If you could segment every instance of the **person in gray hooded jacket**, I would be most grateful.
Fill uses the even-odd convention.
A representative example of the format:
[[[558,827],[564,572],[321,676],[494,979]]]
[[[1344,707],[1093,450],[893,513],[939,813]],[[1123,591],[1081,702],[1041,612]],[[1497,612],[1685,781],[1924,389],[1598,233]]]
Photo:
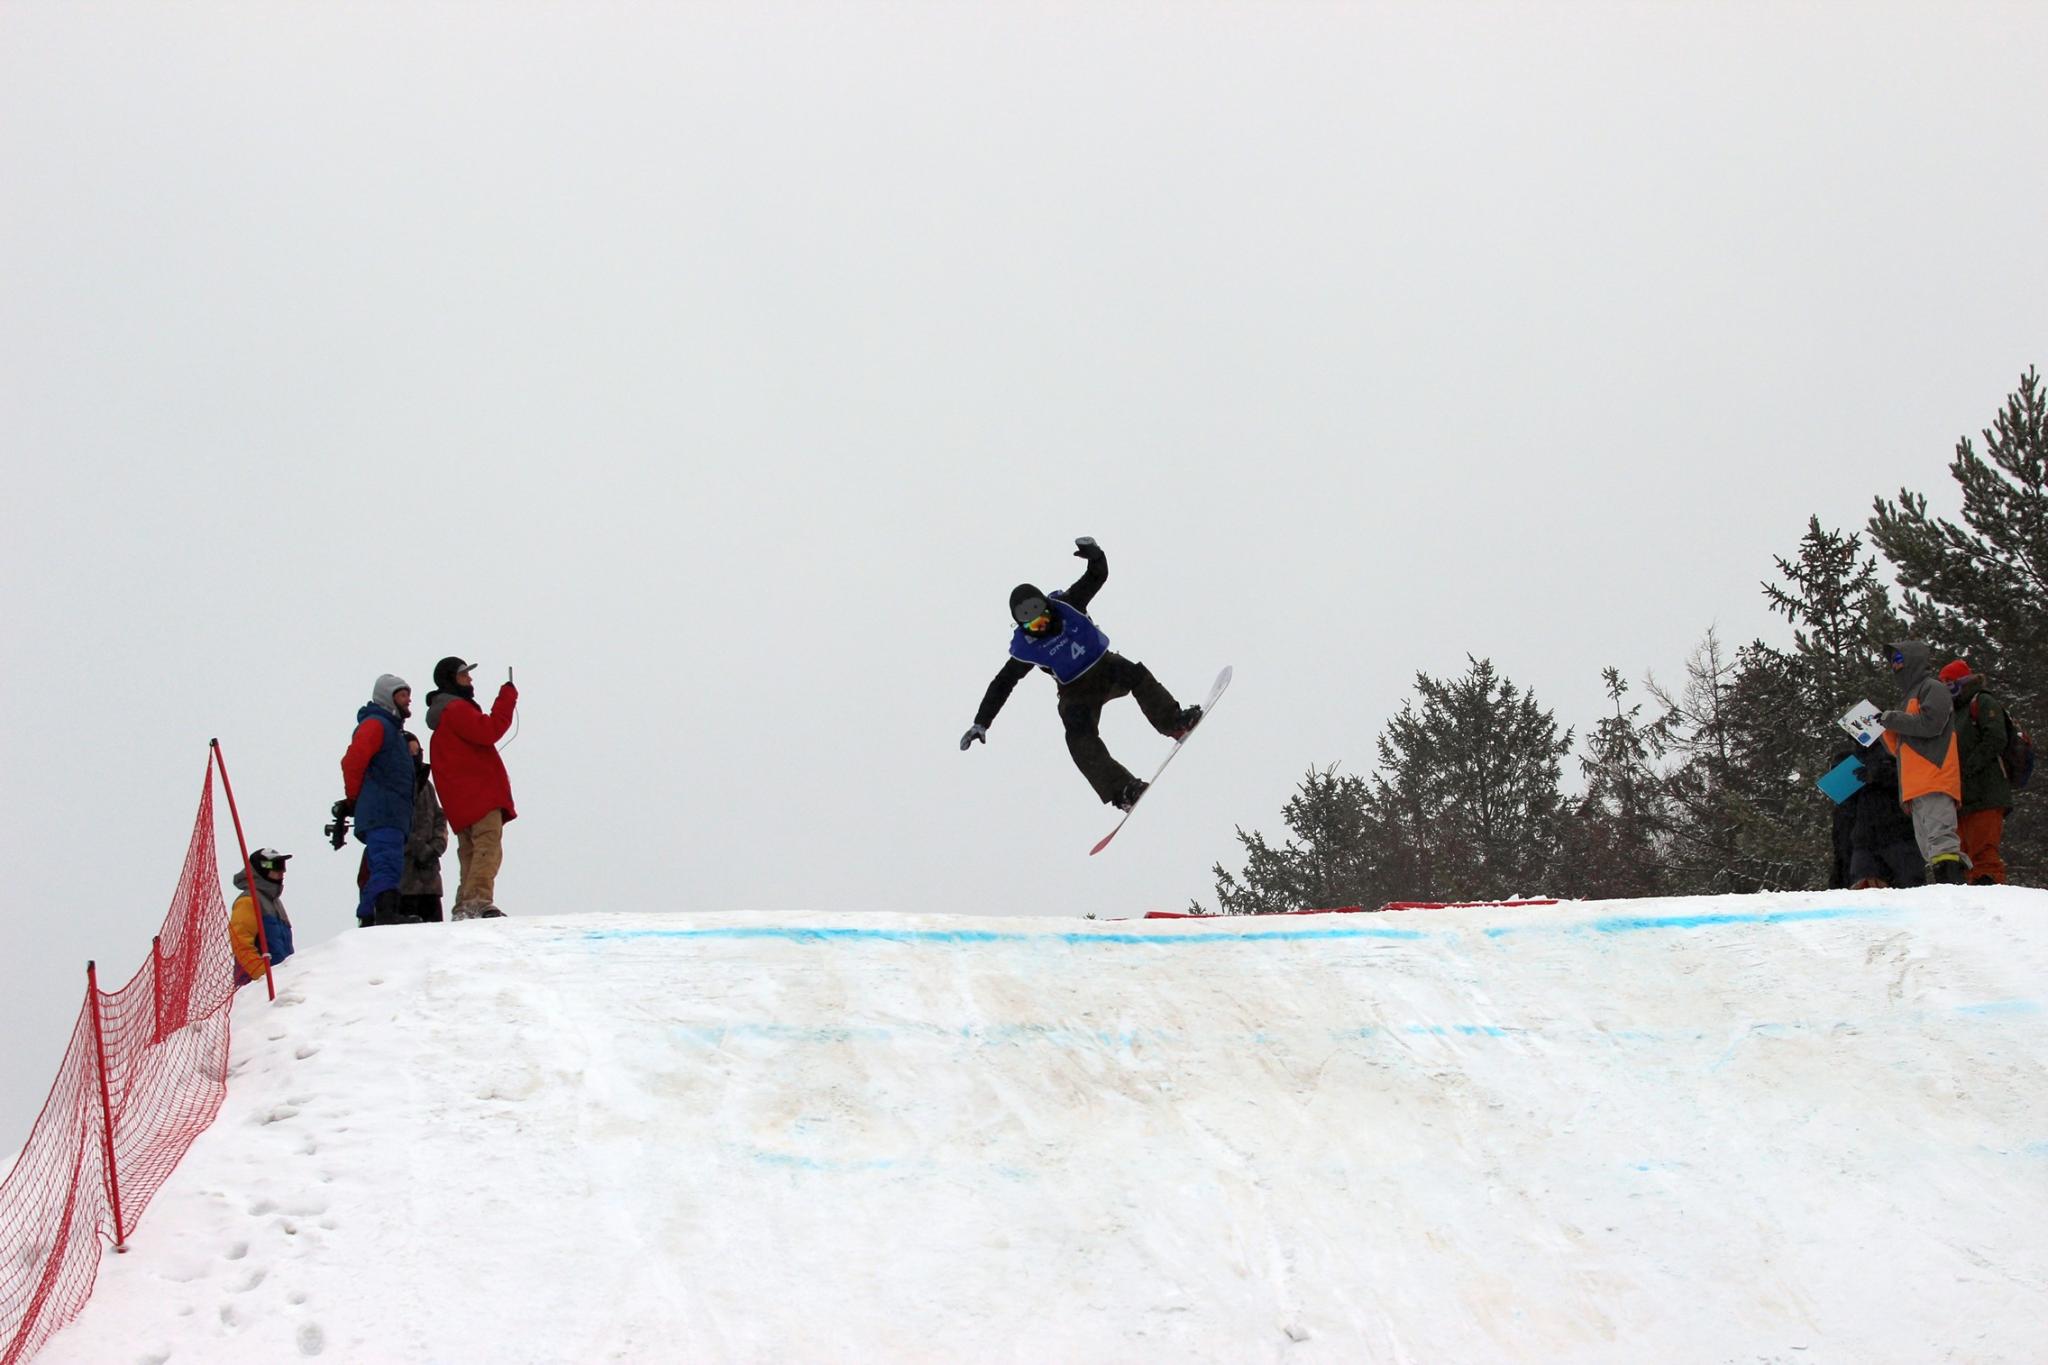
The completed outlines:
[[[1958,809],[1961,798],[1961,768],[1952,699],[1933,669],[1931,647],[1920,641],[1897,641],[1890,646],[1891,667],[1901,686],[1901,706],[1880,714],[1884,745],[1899,759],[1900,802],[1911,815],[1917,841],[1931,882],[1962,884],[1966,868],[1958,834]]]

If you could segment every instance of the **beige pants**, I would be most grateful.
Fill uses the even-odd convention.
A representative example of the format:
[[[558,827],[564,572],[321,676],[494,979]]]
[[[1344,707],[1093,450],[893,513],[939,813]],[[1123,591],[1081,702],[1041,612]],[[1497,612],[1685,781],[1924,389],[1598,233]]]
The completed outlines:
[[[502,838],[504,819],[502,810],[495,810],[458,833],[458,852],[460,880],[455,907],[489,904],[493,901],[495,880],[502,864]]]

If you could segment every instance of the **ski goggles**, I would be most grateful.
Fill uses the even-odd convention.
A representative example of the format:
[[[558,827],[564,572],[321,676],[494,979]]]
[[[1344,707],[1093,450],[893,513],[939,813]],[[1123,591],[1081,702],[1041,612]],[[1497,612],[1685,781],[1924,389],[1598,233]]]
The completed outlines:
[[[1895,669],[1903,668],[1906,663],[1905,657],[1901,651],[1893,650],[1890,654],[1890,664]]]

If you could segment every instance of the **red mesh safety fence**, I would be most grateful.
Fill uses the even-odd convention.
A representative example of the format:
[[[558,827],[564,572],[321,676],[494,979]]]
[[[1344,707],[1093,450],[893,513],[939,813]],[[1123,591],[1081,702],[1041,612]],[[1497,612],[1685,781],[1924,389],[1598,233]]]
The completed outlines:
[[[159,936],[141,969],[117,991],[101,992],[89,971],[87,992],[54,1085],[19,1157],[0,1184],[0,1365],[24,1363],[86,1304],[95,1280],[103,1241],[119,1245],[192,1143],[214,1121],[225,1096],[234,969],[213,834],[211,761],[182,872]]]

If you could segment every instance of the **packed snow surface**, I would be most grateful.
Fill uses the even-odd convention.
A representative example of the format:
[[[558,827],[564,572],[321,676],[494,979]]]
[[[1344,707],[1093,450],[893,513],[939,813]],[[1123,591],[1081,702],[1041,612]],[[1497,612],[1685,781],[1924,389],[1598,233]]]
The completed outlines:
[[[2041,1361],[2048,1347],[2048,893],[1931,887],[1917,891],[1213,921],[1112,922],[879,915],[587,915],[358,931],[292,961],[275,1005],[253,987],[236,1003],[232,1087],[224,1111],[102,1274],[93,1302],[39,1357],[45,1363],[754,1361]]]

